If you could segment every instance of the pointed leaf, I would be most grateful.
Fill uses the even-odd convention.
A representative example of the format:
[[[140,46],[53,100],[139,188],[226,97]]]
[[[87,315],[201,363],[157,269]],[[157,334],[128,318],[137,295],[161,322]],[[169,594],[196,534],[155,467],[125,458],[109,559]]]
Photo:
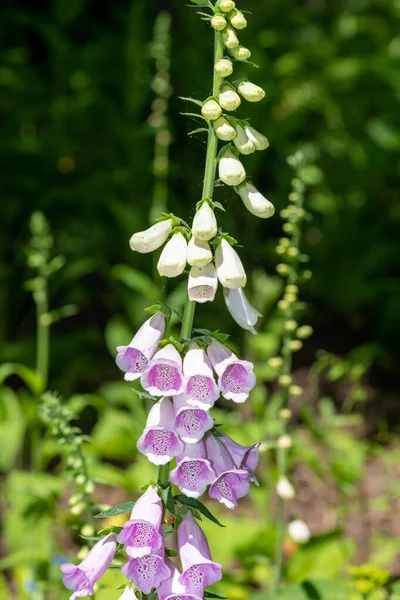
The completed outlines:
[[[210,520],[216,524],[221,527],[226,527],[219,522],[213,514],[209,511],[207,507],[198,500],[193,498],[186,497],[185,495],[179,494],[174,496],[174,500],[180,504],[186,506],[193,508],[199,511],[203,515]]]
[[[203,106],[203,102],[196,99],[187,97],[183,97],[179,96],[180,99],[186,101],[191,102],[201,107]]]
[[[119,504],[112,507],[96,515],[95,514],[95,518],[105,518],[117,516],[123,514],[127,514],[131,512],[135,503],[133,502],[125,502],[120,504]]]

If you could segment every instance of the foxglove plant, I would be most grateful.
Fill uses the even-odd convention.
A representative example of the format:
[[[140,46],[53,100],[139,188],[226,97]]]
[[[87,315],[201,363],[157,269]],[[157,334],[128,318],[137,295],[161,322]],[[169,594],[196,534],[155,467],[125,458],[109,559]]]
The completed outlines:
[[[189,264],[186,302],[183,316],[180,340],[164,336],[167,320],[174,308],[163,305],[148,308],[151,315],[127,346],[118,346],[116,361],[126,380],[139,382],[143,390],[137,393],[154,402],[149,412],[144,431],[137,443],[138,450],[159,467],[157,484],[152,482],[134,506],[129,503],[130,519],[115,534],[128,559],[120,570],[130,580],[126,595],[135,597],[132,584],[144,595],[156,590],[159,600],[202,600],[207,587],[222,578],[222,566],[213,561],[205,535],[194,519],[200,513],[220,524],[198,498],[208,490],[208,495],[232,510],[249,491],[251,481],[258,483],[254,475],[258,462],[258,443],[242,447],[214,426],[212,415],[214,405],[220,396],[235,403],[245,403],[256,382],[252,363],[237,357],[225,343],[228,336],[205,329],[192,329],[196,305],[213,301],[220,283],[229,313],[242,328],[256,334],[255,326],[260,314],[249,302],[244,292],[247,281],[245,268],[235,246],[237,242],[219,226],[215,211],[223,207],[213,200],[217,167],[220,181],[234,190],[252,214],[261,218],[271,217],[275,208],[248,180],[241,156],[268,148],[268,138],[249,126],[248,122],[230,114],[248,102],[258,102],[266,96],[262,88],[246,80],[230,80],[237,61],[247,61],[251,52],[239,43],[240,32],[248,25],[244,15],[236,8],[234,0],[217,0],[202,6],[202,16],[208,19],[214,32],[213,94],[203,101],[183,98],[201,107],[199,118],[206,121],[208,136],[203,187],[191,227],[181,218],[165,213],[146,230],[133,234],[129,243],[133,252],[146,253],[160,250],[157,266],[159,276],[169,278],[181,276]],[[171,552],[165,547],[165,538],[173,531],[177,532],[181,570],[169,558]],[[126,504],[114,507],[97,516],[104,517],[126,513]],[[85,587],[92,593],[96,575]],[[180,494],[173,495],[172,484],[179,488]],[[218,152],[220,140],[224,143]]]

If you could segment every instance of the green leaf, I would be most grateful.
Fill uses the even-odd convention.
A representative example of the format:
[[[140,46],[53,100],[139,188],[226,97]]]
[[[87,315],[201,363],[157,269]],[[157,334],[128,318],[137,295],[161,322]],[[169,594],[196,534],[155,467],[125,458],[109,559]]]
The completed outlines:
[[[189,132],[187,135],[191,136],[192,135],[203,132],[208,132],[208,129],[204,127],[200,127],[202,128],[198,128]]]
[[[5,363],[0,366],[0,386],[9,376],[16,375],[21,378],[33,394],[38,395],[43,391],[42,386],[41,378],[37,375],[35,371],[24,365],[17,363]]]
[[[131,512],[135,503],[133,502],[125,502],[120,504],[119,504],[112,507],[96,515],[95,514],[95,518],[105,518],[117,516],[123,514],[127,514]]]
[[[180,494],[175,496],[174,495],[174,500],[181,505],[196,509],[203,515],[210,520],[216,524],[220,527],[226,527],[220,523],[212,513],[208,510],[206,506],[196,499],[187,497],[184,495]]]
[[[193,98],[187,97],[183,97],[179,96],[180,99],[189,102],[191,102],[201,107],[203,106],[203,102]]]
[[[207,119],[202,115],[197,113],[185,112],[181,112],[179,113],[183,116],[190,116],[192,117],[201,119],[207,122]]]
[[[226,600],[228,599],[224,596],[219,595],[211,592],[205,591],[204,596],[205,598],[209,598],[222,600]]]
[[[167,484],[162,484],[160,485],[161,491],[161,496],[164,503],[167,509],[171,514],[175,515],[174,497],[173,496],[172,491],[172,487],[171,483],[168,482]]]
[[[167,548],[165,548],[165,554],[169,557],[174,557],[178,556],[178,552],[174,550],[171,550]]]
[[[173,523],[168,523],[162,525],[164,536],[166,538],[174,531],[175,527]]]
[[[160,399],[158,398],[153,396],[147,392],[140,390],[137,389],[132,387],[131,390],[141,399],[148,399],[154,402],[156,402]]]
[[[226,212],[225,208],[223,206],[220,202],[213,202],[213,207],[224,212]]]
[[[3,472],[9,470],[14,464],[16,459],[22,448],[23,444],[24,433],[26,425],[23,410],[17,395],[13,390],[7,387],[3,387],[0,397],[0,437],[2,445],[0,456],[0,468]]]

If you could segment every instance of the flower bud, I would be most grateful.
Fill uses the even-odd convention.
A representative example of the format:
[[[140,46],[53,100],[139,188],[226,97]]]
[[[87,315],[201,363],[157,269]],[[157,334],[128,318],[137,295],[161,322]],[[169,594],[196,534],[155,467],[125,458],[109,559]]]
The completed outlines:
[[[229,15],[229,20],[232,26],[236,29],[240,30],[244,29],[247,25],[247,22],[242,12],[236,9],[231,13],[230,17]]]
[[[234,144],[241,154],[247,155],[252,153],[255,151],[255,147],[253,143],[247,136],[243,127],[237,124],[236,129],[237,136],[233,139]]]
[[[301,386],[295,385],[291,385],[289,388],[289,394],[292,396],[301,396],[303,392],[303,388]]]
[[[299,327],[296,332],[297,337],[301,339],[305,339],[311,336],[313,332],[313,328],[311,326],[307,325],[302,325],[304,326]]]
[[[238,91],[247,101],[252,102],[257,102],[262,100],[265,96],[265,91],[260,87],[248,81],[242,81],[238,86]]]
[[[254,145],[256,150],[260,151],[264,150],[269,147],[269,142],[267,138],[263,135],[253,128],[247,125],[245,128],[246,136],[252,141]]]
[[[283,387],[288,387],[291,385],[292,381],[292,377],[289,375],[281,375],[278,379],[279,384]]]
[[[165,246],[160,256],[157,266],[158,273],[162,276],[169,277],[169,278],[179,276],[184,270],[186,265],[187,245],[186,239],[182,233],[179,232],[174,234]]]
[[[229,111],[233,111],[237,109],[241,104],[241,100],[239,96],[236,91],[232,89],[232,87],[228,85],[224,85],[220,91],[218,99],[221,107]]]
[[[216,62],[214,69],[217,75],[221,77],[227,77],[232,74],[233,70],[233,66],[231,61],[229,59],[223,58]]]
[[[222,112],[222,108],[221,107],[216,100],[212,99],[207,99],[204,103],[201,109],[201,113],[203,116],[205,118],[212,121],[217,119],[221,116]]]
[[[147,253],[155,250],[165,243],[173,227],[173,223],[172,219],[168,219],[159,222],[144,231],[133,234],[129,242],[131,249],[140,253]]]
[[[214,130],[217,136],[221,140],[226,141],[230,141],[234,139],[236,135],[236,130],[224,117],[220,117],[215,121],[213,123]]]
[[[275,368],[279,368],[282,366],[283,362],[283,361],[282,357],[278,356],[274,357],[271,357],[267,362],[270,367]]]
[[[189,300],[194,301],[199,303],[203,303],[214,300],[216,291],[218,286],[218,282],[216,270],[214,264],[211,262],[204,267],[192,267],[189,274],[188,283],[188,294]]]
[[[227,149],[221,158],[219,162],[219,176],[222,182],[230,186],[235,186],[240,184],[246,177],[246,173],[244,167],[240,161],[233,153],[230,149]]]
[[[211,26],[217,31],[221,31],[227,26],[227,22],[224,16],[219,14],[215,14],[211,19]]]
[[[292,412],[291,410],[287,408],[284,408],[279,411],[279,413],[280,417],[285,420],[289,420],[292,416]]]
[[[290,537],[296,542],[300,544],[304,544],[308,542],[311,537],[311,533],[309,528],[307,524],[303,521],[299,519],[297,519],[289,523],[288,528],[288,532]]]
[[[294,498],[295,497],[295,493],[294,489],[292,485],[286,477],[281,477],[278,482],[276,486],[276,491],[279,497],[285,500],[290,500]]]
[[[289,271],[288,266],[284,263],[279,263],[276,267],[276,271],[281,275],[288,275]]]
[[[297,323],[295,320],[291,319],[287,321],[286,321],[284,325],[285,330],[289,332],[291,332],[295,331],[297,327]]]
[[[232,0],[220,0],[218,4],[218,7],[222,12],[227,13],[231,12],[235,7],[235,2]]]
[[[251,56],[251,51],[247,48],[243,46],[239,45],[239,46],[230,49],[230,51],[232,55],[236,60],[240,61],[244,61],[248,60]]]
[[[288,343],[288,347],[291,351],[295,352],[299,351],[302,347],[303,345],[301,341],[299,340],[290,340]]]
[[[283,449],[289,449],[292,445],[292,438],[288,435],[283,435],[279,437],[277,441],[278,448]]]
[[[232,317],[237,324],[244,329],[249,331],[255,335],[257,333],[254,327],[256,325],[257,321],[262,315],[255,307],[250,304],[242,288],[234,289],[230,289],[224,288],[224,298],[226,306]]]
[[[213,256],[209,245],[207,241],[201,240],[192,236],[188,244],[187,253],[187,261],[190,266],[203,267],[211,262]]]
[[[197,211],[193,220],[192,227],[192,235],[200,240],[204,241],[208,241],[216,235],[218,229],[217,227],[217,223],[214,212],[208,203],[209,202],[204,202]]]
[[[274,214],[275,210],[273,204],[266,199],[250,182],[245,182],[237,188],[237,192],[242,200],[245,206],[249,211],[252,214],[260,218],[269,218]]]
[[[229,49],[235,48],[239,45],[239,41],[235,31],[232,27],[228,26],[222,31],[222,36],[223,44]]]
[[[217,274],[219,281],[225,288],[234,289],[240,288],[246,286],[247,278],[243,265],[238,255],[234,249],[225,238],[222,238],[215,252],[215,258]]]

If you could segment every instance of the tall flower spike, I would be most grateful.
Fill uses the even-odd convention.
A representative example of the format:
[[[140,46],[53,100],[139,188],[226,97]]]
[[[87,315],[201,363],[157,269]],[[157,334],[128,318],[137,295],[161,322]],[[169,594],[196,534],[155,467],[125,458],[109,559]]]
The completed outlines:
[[[253,363],[238,359],[234,353],[228,348],[213,338],[207,350],[207,354],[210,359],[214,369],[219,376],[218,383],[219,388],[224,398],[232,400],[237,403],[243,403],[247,399],[252,388],[255,386],[256,380],[253,370]]]
[[[98,542],[94,546],[78,566],[70,563],[61,564],[61,571],[64,573],[63,580],[65,587],[73,592],[69,599],[72,600],[94,594],[93,586],[102,576],[106,571],[114,557],[116,550],[116,536],[113,534],[109,534]]]
[[[165,328],[165,317],[161,312],[157,312],[141,326],[131,341],[128,346],[121,346],[117,347],[118,354],[116,358],[116,364],[121,370],[125,372],[124,378],[130,382],[140,377],[148,365],[148,361],[153,357],[164,334]]]
[[[141,384],[144,389],[154,396],[174,396],[182,393],[185,387],[186,383],[182,373],[182,359],[179,353],[172,344],[169,344],[156,353],[141,377]]]
[[[171,401],[166,396],[158,402],[154,404],[149,413],[146,424],[146,428],[137,443],[137,448],[142,454],[146,455],[149,461],[157,465],[162,465],[169,462],[183,451],[183,444],[176,434],[172,429],[174,418],[174,409]]]
[[[219,389],[214,380],[212,368],[210,361],[206,353],[193,341],[183,361],[183,369],[187,382],[184,398],[189,405],[201,408],[208,411],[219,397]]]
[[[157,590],[158,598],[160,600],[200,600],[202,599],[198,596],[187,592],[185,586],[181,584],[179,580],[181,575],[181,572],[175,564],[168,558],[166,558],[166,564],[170,570],[170,576],[160,584]]]
[[[217,275],[220,282],[225,288],[234,289],[240,288],[246,286],[247,278],[243,265],[237,253],[226,239],[222,238],[215,252],[215,256]]]
[[[238,499],[244,497],[250,491],[249,476],[249,472],[245,469],[236,467],[233,459],[225,445],[213,434],[208,433],[205,437],[207,456],[217,476],[209,490],[209,496],[217,500],[228,508],[232,510],[236,507]]]
[[[208,411],[199,407],[188,405],[183,394],[174,398],[175,420],[173,425],[173,429],[186,444],[193,444],[201,440],[205,433],[213,427],[213,420]]]
[[[189,593],[202,597],[204,592],[205,588],[221,580],[222,576],[222,566],[212,561],[209,547],[205,535],[199,526],[195,521],[191,512],[187,512],[178,528],[178,547],[183,571],[179,579]]]
[[[163,537],[160,531],[162,515],[162,503],[157,493],[156,488],[149,486],[145,493],[137,500],[132,510],[129,520],[124,523],[122,531],[117,535],[117,541],[125,546],[126,553],[129,557],[136,558],[144,556],[153,552],[163,544]]]
[[[222,182],[230,186],[236,186],[240,184],[246,177],[246,173],[244,168],[242,164],[238,158],[234,155],[232,151],[228,148],[224,153],[220,159],[219,164],[219,176]]]
[[[164,542],[157,550],[150,554],[137,558],[130,558],[126,564],[121,568],[121,572],[129,579],[135,583],[139,590],[145,594],[149,594],[153,588],[158,588],[159,585],[170,576],[170,568],[165,564],[164,549]]]
[[[148,253],[157,249],[166,242],[167,239],[173,228],[173,219],[168,219],[159,222],[144,231],[133,234],[129,243],[132,250],[141,253]]]
[[[164,247],[158,261],[157,268],[160,276],[171,278],[178,276],[184,271],[186,264],[187,246],[187,242],[184,236],[181,232],[178,232],[173,234],[171,238]]]
[[[210,302],[214,300],[218,284],[217,273],[214,264],[211,262],[204,267],[197,267],[193,266],[190,271],[188,281],[188,296],[190,300],[200,303]]]
[[[275,209],[272,203],[267,200],[252,184],[246,181],[236,188],[235,189],[242,200],[244,205],[248,209],[250,213],[260,218],[268,218],[274,215]]]
[[[208,485],[215,481],[216,475],[207,457],[204,441],[202,440],[194,444],[186,444],[182,453],[177,459],[177,465],[170,475],[171,482],[175,485],[188,497],[197,498],[204,493]]]
[[[254,475],[254,472],[258,466],[260,461],[259,450],[261,443],[258,442],[250,446],[242,446],[236,442],[222,431],[218,429],[218,439],[228,450],[237,468],[246,469],[250,475],[250,481],[253,481],[257,485],[259,485],[257,480]]]
[[[257,333],[254,327],[256,325],[258,318],[262,317],[262,315],[248,300],[243,289],[244,288],[232,289],[223,288],[224,298],[227,309],[236,323],[244,329],[249,331],[255,336]]]

